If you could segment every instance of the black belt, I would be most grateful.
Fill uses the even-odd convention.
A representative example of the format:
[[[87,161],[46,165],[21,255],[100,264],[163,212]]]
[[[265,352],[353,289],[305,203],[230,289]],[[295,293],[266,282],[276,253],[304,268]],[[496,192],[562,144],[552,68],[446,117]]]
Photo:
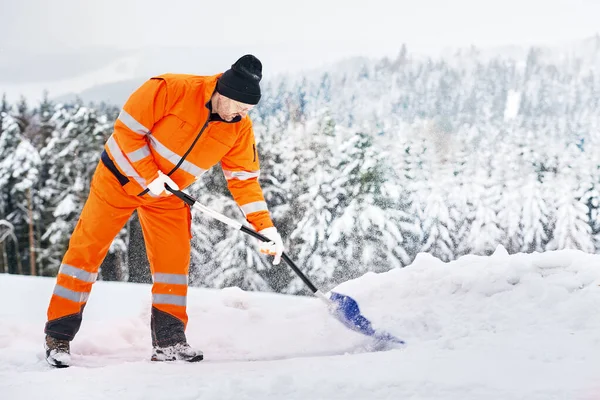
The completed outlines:
[[[113,161],[109,156],[105,149],[101,155],[101,161],[117,179],[122,187],[130,181],[128,177],[122,174],[115,165]],[[150,190],[146,189],[137,196],[142,196],[146,194]]]
[[[101,155],[101,159],[102,163],[106,166],[108,170],[112,172],[122,186],[123,186],[129,182],[129,178],[122,174],[117,168],[112,160],[108,155],[106,151],[107,150],[104,150]]]

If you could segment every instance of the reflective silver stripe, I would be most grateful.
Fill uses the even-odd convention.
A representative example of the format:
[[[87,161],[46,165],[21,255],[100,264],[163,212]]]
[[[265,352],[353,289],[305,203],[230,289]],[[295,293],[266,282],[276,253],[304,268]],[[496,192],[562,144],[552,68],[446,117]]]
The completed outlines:
[[[183,274],[158,273],[155,273],[153,276],[155,283],[163,283],[170,284],[187,285],[188,283],[188,276]]]
[[[131,177],[137,181],[144,189],[146,189],[145,180],[139,176],[133,167],[124,155],[115,139],[114,140],[114,134],[109,137],[107,141],[107,146],[109,149],[112,156],[113,160],[121,169],[127,176]]]
[[[242,180],[246,180],[254,178],[259,178],[260,172],[261,171],[237,171],[223,170],[224,175],[227,180],[235,179]]]
[[[268,211],[268,209],[267,205],[265,201],[257,201],[240,206],[241,210],[243,211],[244,215],[247,215],[254,212],[263,211]]]
[[[143,136],[149,134],[150,130],[140,123],[134,118],[124,110],[122,109],[118,117],[118,119],[132,131],[138,134]]]
[[[127,156],[131,162],[136,162],[141,160],[151,155],[150,148],[146,145],[143,146],[143,147],[139,149],[129,153],[127,153]]]
[[[98,274],[96,273],[91,273],[79,268],[66,264],[61,264],[59,271],[59,273],[64,275],[71,276],[79,280],[86,282],[94,283],[96,281]]]
[[[186,296],[171,295],[157,294],[153,294],[153,301],[152,299],[153,304],[168,304],[182,306],[186,306]]]
[[[58,296],[72,301],[80,303],[87,302],[89,296],[89,292],[77,292],[66,288],[62,286],[57,284],[55,287],[53,294]]]
[[[150,144],[155,151],[174,165],[177,165],[181,158],[180,156],[169,149],[164,145],[157,140],[153,135],[149,135]],[[179,168],[195,176],[199,176],[208,170],[199,167],[185,159]]]

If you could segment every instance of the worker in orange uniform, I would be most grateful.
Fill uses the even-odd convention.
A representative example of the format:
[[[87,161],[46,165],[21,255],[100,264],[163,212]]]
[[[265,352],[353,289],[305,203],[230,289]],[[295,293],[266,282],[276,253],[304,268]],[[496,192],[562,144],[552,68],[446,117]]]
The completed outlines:
[[[133,212],[137,209],[143,232],[153,280],[152,293],[151,328],[153,350],[151,359],[155,361],[185,360],[193,362],[203,360],[203,353],[189,346],[185,334],[187,321],[186,302],[190,255],[191,215],[189,206],[164,189],[166,184],[175,189],[185,188],[220,161],[231,194],[252,226],[272,241],[258,244],[260,251],[275,256],[273,263],[278,264],[283,251],[282,239],[273,225],[259,182],[259,163],[251,121],[247,113],[259,102],[261,95],[259,83],[262,77],[262,63],[252,55],[244,55],[223,73],[213,76],[166,74],[149,79],[129,97],[114,125],[114,131],[107,141],[91,183],[90,192],[61,264],[49,306],[45,345],[47,363],[57,367],[65,367],[70,365],[70,342],[81,327],[82,313],[101,264],[111,243]]]

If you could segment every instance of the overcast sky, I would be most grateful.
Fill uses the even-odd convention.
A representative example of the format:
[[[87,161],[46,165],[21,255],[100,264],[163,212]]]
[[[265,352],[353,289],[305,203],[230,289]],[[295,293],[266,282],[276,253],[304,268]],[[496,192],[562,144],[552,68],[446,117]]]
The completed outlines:
[[[94,0],[0,0],[0,91],[14,98],[23,93],[41,95],[43,87],[52,91],[78,91],[113,78],[95,81],[85,75],[129,54],[128,50],[144,48],[144,57],[138,62],[137,73],[145,76],[151,73],[174,72],[208,74],[223,71],[242,54],[255,53],[263,60],[265,75],[319,67],[349,56],[395,56],[404,42],[410,51],[432,53],[448,47],[463,46],[493,47],[507,45],[562,45],[600,33],[600,0],[334,0],[301,0],[293,2],[282,0]],[[168,53],[164,47],[198,47],[198,51],[186,49]],[[79,82],[70,86],[66,81],[78,77]]]
[[[169,0],[114,0],[92,1],[68,0],[0,0],[0,48],[23,47],[30,50],[51,52],[88,46],[105,46],[123,48],[158,45],[171,46],[203,46],[211,42],[214,46],[297,44],[314,46],[315,50],[323,51],[334,45],[366,50],[385,51],[391,47],[396,51],[399,42],[406,42],[412,49],[450,45],[474,45],[487,46],[526,43],[549,43],[587,37],[600,30],[600,0],[386,0],[302,0],[293,2],[280,0]]]

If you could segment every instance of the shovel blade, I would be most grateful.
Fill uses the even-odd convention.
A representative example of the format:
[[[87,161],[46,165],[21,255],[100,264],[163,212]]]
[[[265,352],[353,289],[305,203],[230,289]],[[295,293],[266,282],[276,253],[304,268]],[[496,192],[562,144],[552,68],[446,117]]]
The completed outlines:
[[[405,345],[404,341],[388,333],[379,331],[374,329],[370,321],[360,313],[360,309],[357,302],[349,296],[334,292],[332,292],[330,298],[332,305],[332,312],[335,317],[347,327],[350,329],[365,335],[373,337],[378,341],[395,343]]]

